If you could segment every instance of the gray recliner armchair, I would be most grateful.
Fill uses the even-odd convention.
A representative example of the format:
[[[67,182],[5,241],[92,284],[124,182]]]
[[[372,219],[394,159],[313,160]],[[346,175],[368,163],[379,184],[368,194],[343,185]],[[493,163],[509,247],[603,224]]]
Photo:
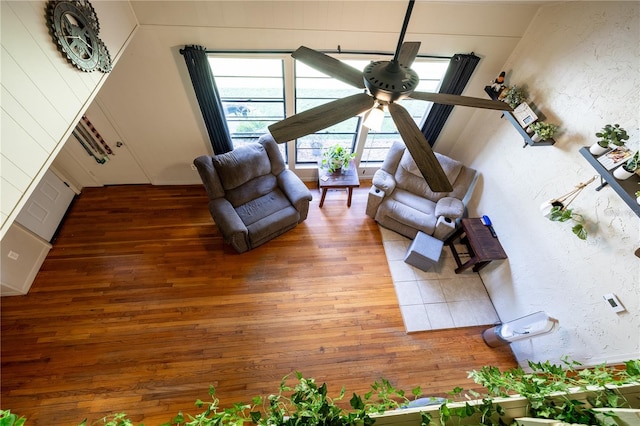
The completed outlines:
[[[477,175],[476,171],[449,157],[436,153],[435,154],[449,180],[453,187],[453,191],[448,193],[432,192],[404,144],[396,141],[392,145],[380,169],[374,174],[367,204],[366,213],[381,225],[413,240],[419,230],[438,239],[443,240],[456,228],[456,220],[463,216],[466,201],[473,189]]]
[[[270,135],[263,135],[258,142],[241,146],[227,153],[213,156],[199,156],[194,161],[208,195],[210,212],[225,241],[240,253],[250,250],[276,237],[293,228],[307,218],[309,203],[312,199],[311,193],[304,183],[291,171],[287,169],[277,144]]]

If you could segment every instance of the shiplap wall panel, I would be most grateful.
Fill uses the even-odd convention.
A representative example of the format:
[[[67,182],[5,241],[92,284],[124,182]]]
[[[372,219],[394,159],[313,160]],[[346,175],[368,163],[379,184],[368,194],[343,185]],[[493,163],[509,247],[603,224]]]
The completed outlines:
[[[28,3],[10,3],[10,6],[3,9],[3,28],[7,30],[9,37],[2,36],[2,45],[17,64],[24,75],[30,82],[38,88],[41,95],[37,98],[20,98],[27,110],[33,103],[47,102],[60,114],[65,122],[69,122],[74,119],[78,111],[91,91],[83,82],[81,85],[83,93],[79,95],[72,89],[65,79],[63,74],[54,66],[51,59],[43,48],[42,42],[46,42],[55,48],[49,35],[49,40],[39,40],[35,38],[39,34],[32,34],[28,27],[30,20],[35,20],[46,28],[46,21],[44,17],[44,8],[39,15],[35,14],[35,8]],[[45,120],[49,117],[45,115],[33,117],[38,121]],[[20,86],[15,86],[8,89],[12,92],[20,91]],[[9,14],[8,19],[4,19],[5,12]],[[68,78],[77,72],[71,68],[72,73]]]
[[[0,205],[0,237],[4,236],[18,212],[67,139],[70,133],[109,75],[98,72],[86,73],[75,68],[59,52],[49,33],[45,11],[46,1],[2,1],[0,17],[2,107],[0,151],[2,155],[1,181],[2,201]],[[129,2],[116,2],[94,1],[93,5],[100,23],[100,36],[109,50],[114,64],[122,53],[137,27],[137,21]]]
[[[57,49],[49,47],[55,47],[46,22],[45,3],[29,1],[31,2],[11,2],[12,10],[20,17],[24,30],[36,44],[33,48],[40,48],[38,63],[42,62],[43,73],[45,80],[56,79],[56,87],[51,88],[47,87],[47,94],[63,92],[64,96],[68,98],[77,98],[72,101],[83,104],[103,78],[103,74],[99,72],[85,73],[70,65]],[[54,101],[54,105],[61,105],[65,100]],[[41,41],[51,44],[42,46]],[[60,77],[55,77],[56,73]]]
[[[19,123],[32,123],[24,129],[33,138],[35,142],[46,150],[50,151],[54,149],[57,142],[53,137],[50,132],[34,119],[31,111],[26,110],[17,99],[2,86],[1,94],[2,98],[3,110],[12,112],[12,118]]]
[[[2,103],[2,109],[6,111],[11,117],[19,113],[16,108],[27,111],[30,117],[29,121],[24,122],[24,127],[29,127],[35,122],[39,122],[47,131],[54,140],[56,135],[65,130],[67,126],[62,115],[53,106],[49,101],[44,98],[40,89],[29,76],[28,71],[25,71],[10,53],[6,51],[3,45],[1,54],[2,68],[3,72],[2,77],[3,98]],[[5,96],[7,95],[16,99],[12,106],[9,102],[5,103]],[[3,146],[7,143],[3,141]]]
[[[21,170],[31,177],[37,174],[43,162],[47,159],[49,152],[35,141],[15,119],[3,110],[1,114],[2,126],[0,136],[3,140],[2,153]]]

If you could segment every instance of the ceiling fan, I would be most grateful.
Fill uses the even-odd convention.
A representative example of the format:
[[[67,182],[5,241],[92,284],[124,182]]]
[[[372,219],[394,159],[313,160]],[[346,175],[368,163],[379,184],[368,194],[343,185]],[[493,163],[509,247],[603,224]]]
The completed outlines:
[[[414,91],[419,81],[417,73],[410,68],[419,50],[420,42],[403,42],[415,0],[410,0],[394,56],[391,61],[377,61],[369,63],[362,72],[334,58],[312,49],[302,46],[291,54],[294,58],[334,78],[365,91],[315,107],[275,123],[268,127],[274,139],[280,144],[319,131],[357,115],[382,106],[387,107],[398,130],[413,159],[432,190],[436,192],[451,192],[452,187],[426,139],[406,109],[396,102],[408,98],[449,105],[457,105],[496,110],[511,111],[510,106],[504,102],[478,98],[447,94]]]

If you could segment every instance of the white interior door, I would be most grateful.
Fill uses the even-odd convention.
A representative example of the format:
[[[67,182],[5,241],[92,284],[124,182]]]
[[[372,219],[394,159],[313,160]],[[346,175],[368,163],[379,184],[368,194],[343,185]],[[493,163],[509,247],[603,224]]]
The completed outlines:
[[[16,218],[16,221],[32,232],[36,234],[46,241],[50,242],[53,236],[75,195],[75,193],[57,176],[52,171],[48,170],[43,177],[25,205]]]
[[[65,172],[83,187],[88,186],[116,185],[121,184],[146,184],[151,182],[136,160],[133,151],[132,153],[97,101],[94,101],[88,109],[85,115],[93,130],[84,127],[84,139],[93,138],[94,144],[108,153],[98,159],[90,154],[86,147],[72,134],[67,141],[63,149],[56,160],[65,164]],[[102,162],[96,160],[107,160]]]

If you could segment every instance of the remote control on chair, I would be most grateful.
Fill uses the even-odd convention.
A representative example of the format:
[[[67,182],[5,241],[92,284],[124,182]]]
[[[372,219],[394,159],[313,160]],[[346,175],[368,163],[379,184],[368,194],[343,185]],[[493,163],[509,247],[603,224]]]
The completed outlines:
[[[492,228],[492,223],[490,219],[487,215],[483,215],[481,219],[482,223],[489,228],[490,231],[492,236],[496,238],[497,238],[497,235],[493,227]]]

